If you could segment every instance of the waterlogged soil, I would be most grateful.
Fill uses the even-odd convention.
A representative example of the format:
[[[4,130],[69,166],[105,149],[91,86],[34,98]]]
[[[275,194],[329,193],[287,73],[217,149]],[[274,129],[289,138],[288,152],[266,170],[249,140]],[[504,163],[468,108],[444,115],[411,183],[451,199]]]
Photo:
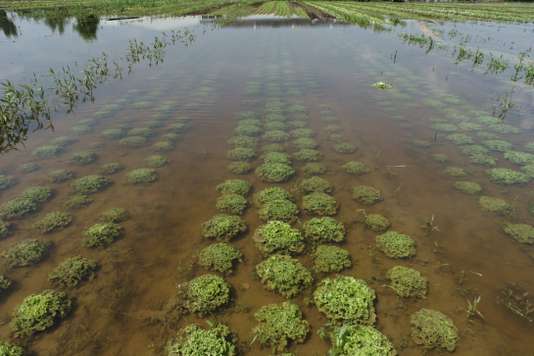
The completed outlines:
[[[298,103],[304,106],[328,172],[323,176],[335,187],[334,194],[340,208],[336,219],[345,223],[348,233],[343,247],[350,251],[354,267],[341,273],[365,279],[377,294],[377,326],[393,343],[401,355],[440,354],[417,347],[409,338],[409,315],[423,307],[437,309],[451,317],[461,336],[455,355],[528,355],[533,354],[532,325],[497,302],[502,288],[514,282],[533,294],[534,251],[503,234],[501,225],[509,219],[481,211],[477,198],[453,189],[455,179],[442,173],[447,165],[462,167],[470,173],[466,179],[481,183],[485,195],[501,197],[517,207],[512,222],[533,223],[527,210],[532,184],[501,187],[488,180],[485,167],[472,165],[457,147],[432,130],[432,119],[447,117],[444,112],[484,110],[490,113],[496,97],[510,89],[509,82],[452,63],[450,59],[402,43],[394,33],[378,33],[352,26],[290,24],[285,20],[278,25],[241,21],[237,27],[214,28],[195,19],[144,19],[118,27],[114,32],[77,46],[112,51],[125,47],[124,38],[151,38],[157,31],[189,24],[198,34],[192,46],[170,48],[163,64],[150,68],[139,66],[126,78],[98,88],[94,103],[81,104],[73,114],[57,116],[54,132],[38,132],[21,148],[0,157],[0,170],[17,178],[18,184],[0,193],[2,203],[20,194],[27,186],[48,184],[47,171],[60,168],[72,169],[78,177],[96,173],[101,164],[120,161],[127,169],[110,177],[114,184],[95,195],[93,204],[73,212],[73,224],[61,231],[41,236],[31,226],[48,212],[60,210],[71,192],[70,183],[52,184],[55,196],[36,213],[15,222],[15,232],[0,242],[0,250],[31,237],[54,242],[49,256],[36,266],[3,271],[15,285],[0,302],[0,337],[9,340],[11,313],[26,296],[50,287],[47,276],[65,258],[79,254],[95,259],[101,265],[95,279],[68,293],[75,301],[75,311],[59,325],[27,342],[27,348],[39,355],[159,355],[178,329],[194,321],[217,320],[226,323],[237,334],[243,354],[267,355],[271,352],[251,340],[255,311],[263,305],[285,300],[262,287],[253,270],[262,258],[251,237],[260,222],[252,201],[244,216],[250,230],[233,243],[246,257],[233,274],[225,277],[233,288],[232,305],[203,319],[189,314],[180,318],[169,306],[175,298],[177,285],[205,272],[195,264],[195,254],[210,242],[200,237],[200,224],[215,215],[216,185],[235,176],[227,171],[227,140],[232,136],[240,111],[255,111],[260,118],[267,101],[277,99],[288,105]],[[417,257],[407,260],[391,260],[373,247],[375,234],[357,222],[358,209],[382,214],[392,222],[392,229],[412,236],[417,242]],[[144,159],[155,152],[151,146],[169,131],[166,127],[178,116],[191,120],[188,129],[180,134],[174,149],[165,153],[170,163],[159,169],[157,182],[136,187],[127,183],[127,171],[145,166]],[[100,213],[112,207],[124,207],[130,214],[122,238],[106,249],[92,250],[82,246],[83,230],[94,223]],[[429,295],[423,300],[400,300],[386,284],[386,270],[398,264],[419,269],[429,280]],[[294,299],[312,327],[308,340],[289,349],[298,355],[324,355],[330,346],[316,334],[327,321],[310,302],[312,287]],[[506,122],[521,129],[519,134],[498,136],[520,147],[532,135],[532,88],[517,86],[516,105]],[[146,126],[146,122],[161,116],[164,120],[145,146],[131,149],[103,137],[101,131],[108,128]],[[58,157],[38,161],[30,152],[58,136],[72,136],[78,140]],[[351,199],[353,185],[368,184],[383,190],[384,201],[368,208]],[[343,140],[359,146],[353,154],[336,153],[325,127],[332,123],[340,124]],[[119,109],[94,121],[93,132],[77,136],[71,129],[78,121],[97,117],[98,110],[118,102]],[[95,163],[78,167],[68,160],[73,152],[92,148],[100,156]],[[364,161],[373,171],[357,178],[342,172],[341,165],[350,160]],[[484,317],[467,317],[467,300],[481,296],[479,308]],[[303,176],[301,163],[293,162],[298,174],[282,186],[292,190]],[[268,186],[252,173],[241,177],[252,184],[255,192]],[[20,164],[36,161],[42,168],[34,173],[20,174]],[[25,64],[18,75],[4,68],[1,79],[26,76],[32,67]],[[375,90],[371,84],[380,80],[392,82],[392,90]],[[437,163],[431,155],[442,152],[450,158],[447,164]],[[67,29],[63,50],[68,54],[68,45],[76,34]],[[12,62],[19,53],[10,45],[7,57],[0,61]],[[57,65],[57,61],[35,58],[35,66]],[[246,92],[246,85],[252,82],[260,88],[257,93]],[[328,107],[336,118],[333,122],[320,113]],[[71,61],[83,59],[83,51],[73,50]],[[305,253],[298,258],[311,269],[311,258]],[[498,166],[520,169],[500,158]],[[60,43],[64,37],[53,35],[53,41]],[[22,53],[32,53],[32,47],[23,47]],[[21,20],[19,26],[36,26]],[[326,276],[315,275],[315,283]],[[397,50],[396,63],[390,57]]]

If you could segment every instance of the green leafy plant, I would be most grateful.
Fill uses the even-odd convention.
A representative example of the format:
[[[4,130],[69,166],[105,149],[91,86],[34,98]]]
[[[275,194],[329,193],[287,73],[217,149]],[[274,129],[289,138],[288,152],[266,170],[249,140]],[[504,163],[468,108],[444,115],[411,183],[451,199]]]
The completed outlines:
[[[488,174],[491,180],[496,183],[505,185],[522,184],[526,183],[531,179],[527,175],[521,172],[506,168],[495,168],[488,170]]]
[[[333,148],[337,153],[347,154],[354,153],[357,149],[358,148],[354,145],[347,142],[341,142],[334,145]]]
[[[210,355],[233,356],[237,356],[237,350],[235,344],[235,339],[230,330],[226,325],[220,324],[213,324],[209,323],[209,328],[205,329],[193,324],[187,326],[178,331],[177,335],[169,344],[167,348],[167,356],[189,356]]]
[[[310,219],[304,223],[302,227],[303,231],[303,234],[305,238],[317,243],[332,242],[342,242],[345,238],[345,230],[344,225],[333,218],[329,217],[319,217]]]
[[[455,350],[457,342],[459,338],[457,329],[451,319],[439,311],[423,308],[410,316],[411,332],[411,336],[415,343],[429,349],[441,348],[451,352]]]
[[[118,142],[122,145],[130,147],[140,147],[146,144],[148,140],[145,137],[141,136],[130,136],[123,138]]]
[[[3,275],[0,275],[0,297],[1,297],[9,290],[12,285],[12,281]],[[1,352],[0,354],[1,356]]]
[[[253,238],[260,251],[265,254],[284,253],[290,254],[301,253],[304,249],[305,246],[303,238],[299,231],[287,223],[273,220],[268,222],[265,224],[260,226],[256,231]]]
[[[107,210],[100,214],[99,219],[101,221],[107,223],[119,223],[125,221],[129,218],[129,214],[125,209],[121,208],[111,208]]]
[[[12,246],[2,253],[2,257],[6,259],[9,267],[24,267],[36,264],[44,259],[48,253],[51,243],[29,238],[28,240],[24,240]]]
[[[389,257],[394,258],[406,258],[414,256],[416,253],[416,244],[414,240],[407,235],[399,233],[395,231],[389,231],[376,237],[376,247]]]
[[[2,239],[10,235],[11,231],[11,224],[4,221],[0,219],[0,239]]]
[[[262,155],[263,162],[266,163],[280,163],[284,164],[291,165],[291,161],[289,157],[290,156],[283,152],[267,152]]]
[[[34,155],[39,158],[44,159],[51,158],[59,155],[64,152],[64,148],[62,146],[50,144],[51,145],[46,145],[39,147],[33,151],[33,155]]]
[[[159,168],[164,166],[168,164],[168,160],[165,156],[161,155],[152,155],[148,157],[145,160],[146,165],[151,168]]]
[[[108,246],[120,237],[122,230],[121,226],[117,224],[113,223],[98,223],[93,225],[84,231],[85,238],[84,241],[85,246],[92,248],[103,248]]]
[[[38,208],[38,204],[31,199],[20,197],[18,197],[8,201],[0,206],[0,217],[5,219],[9,219],[20,218],[31,213],[35,212]]]
[[[329,272],[339,272],[352,266],[350,254],[347,250],[336,246],[324,245],[319,245],[313,254],[314,262],[314,269],[318,272],[328,273]]]
[[[302,199],[302,207],[307,213],[322,216],[331,216],[337,214],[337,202],[335,198],[325,193],[317,192],[305,195]]]
[[[265,163],[256,168],[255,172],[258,177],[264,181],[274,183],[279,183],[284,182],[288,180],[295,174],[295,170],[289,165],[281,163]]]
[[[213,218],[202,224],[201,228],[202,232],[201,231],[202,236],[207,238],[219,240],[229,240],[235,238],[243,233],[247,231],[247,226],[245,222],[241,217],[233,215],[220,214],[213,217]]]
[[[303,319],[301,311],[297,305],[289,302],[284,302],[279,304],[271,304],[261,307],[254,315],[259,324],[253,330],[254,338],[258,340],[262,346],[268,346],[272,348],[273,352],[283,352],[292,342],[297,343],[303,343],[308,335],[310,328],[308,322]]]
[[[237,194],[224,194],[218,198],[216,202],[216,209],[223,213],[237,215],[241,215],[245,211],[248,206],[247,199],[241,195]]]
[[[254,148],[244,147],[237,147],[232,149],[227,152],[227,156],[230,160],[237,161],[250,161],[256,158],[256,152]]]
[[[272,131],[268,131],[262,136],[265,141],[278,143],[287,141],[289,138],[289,134],[284,131],[280,130],[270,130]]]
[[[327,172],[327,168],[324,164],[316,162],[310,162],[305,164],[302,168],[303,172],[306,177],[309,177],[317,175],[322,175],[326,173]]]
[[[218,193],[225,194],[239,194],[237,195],[247,196],[250,191],[252,187],[250,183],[244,180],[240,179],[230,179],[218,185],[217,185],[216,189]]]
[[[370,172],[370,168],[365,164],[361,162],[357,161],[350,161],[346,163],[342,166],[342,167],[345,172],[349,174],[359,176]]]
[[[534,227],[530,225],[526,224],[515,224],[507,223],[502,227],[505,233],[513,238],[517,241],[521,243],[530,245],[534,244]]]
[[[315,192],[330,193],[333,191],[333,187],[326,179],[316,176],[304,179],[299,183],[299,188],[302,193],[307,194]]]
[[[5,356],[24,356],[25,354],[24,349],[21,347],[17,345],[12,344],[8,342],[2,341],[0,341],[0,355]]]
[[[313,299],[316,306],[332,323],[354,323],[368,325],[374,324],[376,317],[374,306],[374,301],[376,297],[374,290],[369,287],[365,281],[349,276],[340,276],[333,278],[326,278],[321,281],[313,294]]]
[[[65,288],[75,288],[83,282],[93,279],[98,266],[96,262],[87,258],[80,256],[75,256],[67,259],[57,266],[49,275],[49,280],[52,285]]]
[[[261,206],[269,202],[279,200],[292,200],[290,193],[286,190],[280,187],[268,187],[254,194],[253,200],[255,204]]]
[[[365,205],[371,205],[383,200],[381,191],[375,188],[370,186],[361,185],[353,188],[353,192],[352,193],[353,199]]]
[[[74,163],[81,165],[85,165],[90,164],[96,161],[97,159],[97,155],[95,152],[91,151],[83,151],[75,153],[74,153],[71,159]]]
[[[202,315],[212,312],[227,304],[230,300],[230,286],[223,278],[213,274],[205,274],[191,280],[187,284],[185,306],[191,312],[198,313]]]
[[[231,272],[235,264],[242,261],[242,253],[236,248],[225,242],[220,242],[218,243],[214,243],[204,248],[199,252],[198,259],[198,264],[208,269],[224,273]]]
[[[487,196],[481,196],[479,200],[479,204],[484,212],[485,211],[495,213],[501,215],[508,215],[512,213],[513,209],[511,205],[504,200],[499,198]]]
[[[297,205],[290,200],[286,199],[272,199],[274,200],[269,200],[262,204],[262,205],[258,212],[260,219],[264,221],[277,220],[288,222],[294,221],[296,219],[299,212]]]
[[[315,162],[319,161],[322,157],[322,155],[319,150],[313,149],[301,149],[296,152],[293,155],[296,160],[304,162]]]
[[[297,260],[289,256],[276,254],[271,256],[260,263],[256,267],[256,272],[261,281],[268,289],[277,293],[287,298],[291,298],[296,296],[304,289],[310,286],[313,280],[311,273]]]
[[[392,344],[386,336],[372,326],[364,325],[356,325],[346,324],[334,328],[328,335],[332,345],[328,353],[329,356],[396,356],[397,353]]]
[[[380,233],[385,232],[391,225],[390,221],[385,217],[379,214],[365,214],[365,216],[364,223],[367,228],[375,232]]]
[[[72,194],[64,204],[64,207],[69,210],[78,209],[85,207],[91,204],[94,201],[90,197],[84,194]]]
[[[64,169],[57,169],[59,170],[54,170],[49,172],[48,176],[49,176],[51,182],[56,183],[61,183],[71,179],[74,178],[74,174],[72,171]]]
[[[0,191],[5,190],[12,186],[16,184],[16,180],[11,176],[0,174]]]
[[[65,293],[52,290],[46,290],[37,294],[33,294],[25,298],[21,304],[15,310],[11,324],[11,328],[17,336],[26,337],[38,332],[45,331],[59,322],[68,315],[72,308],[72,302]]]
[[[414,269],[402,266],[396,266],[387,271],[387,277],[390,282],[390,286],[398,296],[407,298],[408,297],[414,297],[425,298],[427,291],[427,279],[422,276],[420,272]]]
[[[56,211],[47,214],[47,215],[35,224],[36,228],[43,233],[47,233],[59,230],[64,228],[70,225],[72,221],[72,217],[70,214],[63,212]]]
[[[53,193],[52,189],[50,187],[44,186],[32,186],[34,187],[27,188],[22,194],[22,198],[28,199],[36,203],[42,203],[48,200],[52,197]]]
[[[39,164],[32,162],[27,162],[29,163],[22,164],[20,167],[20,171],[25,174],[32,173],[41,169],[41,167]]]
[[[456,181],[454,184],[454,188],[464,193],[474,195],[480,193],[482,190],[482,188],[478,183],[469,181]]]
[[[444,171],[444,173],[452,177],[463,177],[467,175],[467,174],[463,168],[458,167],[454,167],[450,166],[452,167],[447,167]]]
[[[98,192],[102,190],[111,184],[111,180],[109,178],[99,175],[89,175],[77,179],[72,183],[72,187],[74,191],[80,194],[93,194]]]
[[[155,182],[158,178],[158,175],[155,169],[151,168],[139,168],[130,171],[127,175],[127,179],[129,183],[136,184],[146,184]]]
[[[234,174],[241,175],[248,174],[252,169],[253,168],[251,164],[247,162],[243,161],[236,161],[229,164],[228,164],[227,168],[230,172]]]

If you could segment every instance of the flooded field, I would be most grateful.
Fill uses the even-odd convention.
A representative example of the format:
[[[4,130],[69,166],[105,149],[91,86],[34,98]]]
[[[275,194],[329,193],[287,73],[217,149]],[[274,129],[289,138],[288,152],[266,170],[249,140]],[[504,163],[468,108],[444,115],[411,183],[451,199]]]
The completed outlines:
[[[32,132],[0,157],[0,275],[0,339],[23,347],[31,355],[189,355],[183,338],[199,330],[183,329],[192,323],[215,332],[197,338],[222,343],[217,354],[267,355],[288,352],[298,355],[440,355],[534,355],[534,226],[534,72],[531,74],[533,23],[445,22],[405,20],[395,25],[359,26],[327,18],[313,20],[292,9],[289,18],[270,15],[275,10],[265,4],[259,14],[222,21],[214,16],[113,18],[97,17],[88,22],[73,18],[46,19],[5,11],[0,22],[0,80],[27,84],[36,74],[47,88],[58,83],[48,69],[83,68],[89,58],[105,55],[113,65],[84,99],[80,95],[68,114],[67,81],[53,103],[53,128]],[[356,352],[349,344],[359,333],[372,333],[358,342],[378,344]],[[132,51],[133,39],[150,49]],[[208,321],[228,326],[211,329]],[[161,50],[155,37],[168,42]],[[44,310],[25,313],[22,307]],[[36,321],[39,312],[48,320]],[[31,301],[28,296],[45,292]],[[433,317],[431,324],[419,320]]]

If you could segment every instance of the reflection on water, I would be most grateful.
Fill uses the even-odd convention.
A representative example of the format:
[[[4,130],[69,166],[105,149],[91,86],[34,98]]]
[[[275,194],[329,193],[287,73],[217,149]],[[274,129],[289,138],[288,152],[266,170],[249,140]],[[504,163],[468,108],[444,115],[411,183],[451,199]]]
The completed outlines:
[[[255,276],[255,266],[264,259],[252,237],[262,221],[251,197],[243,217],[249,232],[231,242],[246,257],[225,280],[232,286],[232,304],[206,319],[195,315],[178,316],[171,302],[177,293],[176,285],[207,272],[196,263],[195,254],[211,242],[201,238],[201,224],[218,213],[216,186],[228,178],[247,179],[255,192],[272,185],[288,188],[302,211],[301,194],[295,188],[311,168],[302,159],[320,160],[326,170],[319,173],[330,183],[339,211],[335,219],[346,224],[347,238],[340,246],[349,251],[354,265],[340,273],[364,279],[376,293],[377,328],[389,338],[401,355],[420,355],[425,351],[410,340],[410,315],[422,308],[437,309],[451,318],[461,334],[455,355],[527,355],[532,352],[532,274],[534,263],[532,245],[504,232],[504,224],[532,224],[532,182],[506,185],[487,172],[492,168],[508,168],[521,173],[514,178],[532,174],[531,133],[533,90],[455,64],[435,51],[429,54],[403,43],[396,32],[379,32],[343,25],[269,19],[244,19],[212,31],[206,22],[196,18],[194,28],[207,31],[189,47],[177,46],[167,51],[165,62],[157,67],[142,67],[123,80],[110,82],[95,90],[95,104],[84,103],[71,114],[56,118],[55,131],[35,133],[23,148],[0,157],[0,169],[5,188],[0,193],[1,204],[21,196],[29,186],[51,186],[53,197],[19,219],[10,219],[10,234],[0,241],[0,251],[31,237],[53,242],[49,255],[36,266],[14,269],[2,267],[1,272],[15,283],[2,299],[0,337],[9,340],[11,313],[26,296],[51,287],[47,275],[66,258],[82,254],[100,264],[96,278],[67,293],[77,304],[71,316],[27,345],[38,354],[88,355],[93,354],[160,354],[168,340],[187,324],[212,318],[225,323],[237,334],[243,354],[260,355],[271,353],[252,340],[251,330],[257,325],[253,314],[264,305],[286,299],[266,289]],[[62,38],[35,39],[23,31],[29,24],[20,19],[21,41],[49,41],[72,62],[87,59],[86,49],[118,53],[131,37],[150,43],[161,23],[154,19],[143,19],[106,30],[106,21],[76,19],[61,24],[83,23],[92,41],[67,54],[73,41],[67,28]],[[415,258],[392,260],[375,247],[375,233],[357,220],[362,215],[379,214],[390,220],[391,229],[411,236],[418,246]],[[259,135],[251,139],[257,158],[250,158],[251,171],[238,177],[227,170],[230,139],[243,116],[259,119]],[[124,234],[105,249],[91,249],[83,244],[85,230],[97,222],[101,213],[115,207],[127,209],[130,219],[120,223]],[[306,342],[289,347],[297,355],[326,354],[330,344],[316,334],[328,320],[310,303],[315,284],[293,299],[312,328]],[[387,284],[386,272],[396,264],[417,269],[430,281],[426,299],[400,299]],[[267,148],[288,152],[296,175],[283,184],[266,184],[254,172]],[[52,211],[69,211],[73,221],[66,228],[45,235],[35,231],[34,225]],[[81,198],[70,185],[78,178],[105,173],[111,182],[104,190]],[[155,153],[166,156],[168,163],[156,168],[156,182],[132,185],[130,173],[151,164]],[[384,200],[368,206],[352,199],[352,188],[363,184],[380,189]],[[504,123],[491,115],[495,100],[514,86],[514,103]],[[9,43],[1,63],[10,63],[21,54],[33,54],[31,45],[21,48]],[[363,175],[348,175],[341,167],[350,161],[360,161],[370,168]],[[25,66],[55,66],[55,58],[27,56],[32,60]],[[303,265],[312,270],[311,243],[305,252],[296,256]],[[317,146],[319,153],[310,158],[298,149],[297,143]],[[507,204],[501,212],[481,203],[496,202],[481,196],[502,199]],[[391,89],[377,90],[371,85],[379,80],[393,84]],[[312,216],[303,210],[294,225],[299,227]],[[165,26],[177,26],[192,19],[166,19]],[[356,151],[339,149],[340,141],[359,147]],[[23,72],[2,74],[1,78],[24,78]],[[313,141],[293,138],[299,132]],[[316,282],[328,275],[314,273]],[[499,31],[516,31],[514,24]]]
[[[9,18],[5,10],[0,10],[0,26],[2,30],[2,31],[6,37],[16,37],[18,32],[16,26],[13,21]]]

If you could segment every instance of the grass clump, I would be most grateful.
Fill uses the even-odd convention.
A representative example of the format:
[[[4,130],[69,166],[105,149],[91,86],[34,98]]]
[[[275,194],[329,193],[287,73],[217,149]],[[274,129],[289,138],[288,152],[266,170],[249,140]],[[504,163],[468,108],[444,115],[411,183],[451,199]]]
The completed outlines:
[[[111,162],[109,163],[103,164],[99,169],[99,173],[103,175],[112,175],[117,173],[123,170],[124,166],[121,164],[117,162]]]
[[[454,167],[450,166],[452,167],[447,167],[444,171],[444,173],[452,177],[463,177],[467,175],[467,174],[463,168],[458,167]]]
[[[350,161],[346,163],[342,166],[342,167],[345,172],[349,174],[359,176],[370,172],[370,168],[368,166],[361,162],[357,161]]]
[[[42,292],[28,296],[23,301],[15,310],[11,324],[12,329],[17,336],[23,337],[30,336],[35,333],[49,329],[68,315],[72,308],[72,302],[65,293],[52,290],[44,290]]]
[[[194,324],[190,324],[178,332],[176,338],[167,346],[167,356],[188,356],[213,355],[236,356],[237,352],[234,338],[230,330],[226,325],[220,324],[210,324],[209,329],[204,329]]]
[[[361,185],[353,188],[352,195],[353,199],[365,205],[370,205],[374,204],[383,200],[381,191],[375,188],[370,186]]]
[[[289,256],[276,254],[271,256],[260,263],[256,267],[256,272],[262,282],[266,288],[279,294],[287,298],[291,298],[296,296],[305,288],[311,285],[313,279],[311,273],[297,260]]]
[[[3,275],[0,275],[0,297],[7,291],[8,291],[12,284],[12,281]],[[0,355],[2,355],[1,352]]]
[[[139,168],[130,171],[127,175],[127,179],[129,183],[134,184],[146,184],[155,182],[158,178],[158,175],[155,169],[151,168]]]
[[[262,346],[268,346],[272,348],[273,352],[284,352],[291,343],[303,343],[305,340],[310,330],[309,324],[303,317],[298,305],[288,302],[284,302],[279,304],[271,304],[261,307],[254,315],[259,324],[253,330],[254,337],[259,341]]]
[[[96,193],[102,190],[111,184],[111,180],[108,178],[101,175],[89,175],[76,179],[72,184],[74,191],[80,194],[91,194]]]
[[[213,218],[202,224],[201,229],[201,235],[207,238],[219,240],[230,240],[245,232],[247,230],[247,226],[245,222],[241,217],[233,215],[220,214],[213,217]]]
[[[247,174],[252,170],[252,166],[250,163],[243,161],[234,161],[227,165],[228,172],[229,171],[234,174],[241,175]]]
[[[75,163],[79,165],[85,165],[90,164],[96,161],[97,159],[97,155],[95,152],[91,151],[83,151],[73,154],[72,159],[71,159],[73,163]]]
[[[329,320],[334,323],[352,323],[370,325],[374,324],[376,317],[374,308],[375,292],[367,285],[365,281],[349,276],[340,276],[333,278],[326,278],[321,281],[313,294],[314,303],[320,312],[326,315]]]
[[[487,171],[490,179],[494,182],[498,184],[509,185],[518,184],[522,184],[526,183],[530,180],[528,176],[524,173],[510,169],[506,168],[494,168]]]
[[[12,344],[8,342],[2,341],[0,341],[0,355],[5,356],[24,356],[25,354],[24,349],[21,347],[17,345]]]
[[[107,210],[100,214],[99,219],[101,222],[110,223],[119,223],[124,221],[128,219],[129,218],[129,214],[125,209],[121,208],[111,208]]]
[[[159,168],[164,166],[168,164],[168,160],[165,156],[161,155],[152,155],[148,157],[145,160],[146,165],[151,168]]]
[[[407,235],[399,233],[395,231],[389,231],[376,237],[376,247],[389,257],[394,258],[406,258],[414,256],[416,253],[416,244],[414,240]]]
[[[288,222],[295,220],[299,212],[297,205],[290,200],[286,199],[276,199],[274,200],[270,200],[264,203],[258,211],[260,219],[264,221],[277,220]]]
[[[224,194],[216,200],[216,207],[220,212],[228,214],[236,215],[240,215],[244,212],[248,205],[247,199],[239,194]]]
[[[305,195],[302,200],[302,207],[307,213],[322,216],[331,216],[337,214],[337,202],[335,198],[325,193],[317,192]]]
[[[237,161],[250,161],[256,158],[256,152],[254,148],[244,147],[237,147],[232,149],[227,152],[227,156],[230,160]]]
[[[49,172],[48,176],[51,182],[56,183],[61,183],[69,180],[74,178],[74,174],[75,173],[70,170],[62,169],[57,169],[59,170],[54,170]]]
[[[303,180],[299,183],[299,188],[302,193],[307,194],[315,192],[331,193],[333,191],[333,187],[326,179],[319,177],[315,176],[313,177],[307,178]]]
[[[38,208],[38,204],[31,199],[20,197],[18,197],[8,201],[0,206],[0,217],[5,219],[9,219],[20,218],[31,213],[35,212]]]
[[[190,312],[197,313],[204,315],[214,311],[227,304],[230,300],[230,286],[222,277],[212,274],[205,274],[191,280],[187,284],[185,306]]]
[[[44,218],[37,222],[35,226],[39,231],[43,233],[47,233],[59,230],[64,228],[70,225],[72,221],[72,217],[70,214],[63,212],[56,211],[47,214]]]
[[[457,329],[451,319],[439,311],[423,308],[410,316],[411,332],[411,337],[416,344],[421,345],[427,349],[441,348],[451,352],[455,350],[457,342],[459,338]]]
[[[295,174],[295,170],[289,165],[281,163],[265,163],[256,168],[255,172],[258,177],[264,181],[274,183],[279,183],[284,182],[288,180]]]
[[[293,155],[296,160],[304,162],[314,162],[318,161],[322,158],[322,154],[318,150],[314,149],[301,149],[296,152]]]
[[[530,225],[526,224],[514,224],[506,223],[503,228],[505,233],[513,238],[517,241],[524,244],[534,244],[534,227]]]
[[[147,138],[142,136],[130,136],[123,138],[118,142],[122,145],[129,147],[139,147],[145,145],[147,142]]]
[[[342,143],[335,144],[333,147],[334,151],[338,152],[336,153],[349,154],[354,153],[357,149],[358,148],[354,145],[347,142],[340,142]]]
[[[467,194],[472,194],[470,195],[479,194],[482,190],[482,188],[478,183],[469,181],[456,181],[454,184],[454,188],[458,190]]]
[[[348,251],[342,248],[336,246],[326,245],[319,245],[313,254],[314,262],[314,269],[318,272],[328,273],[329,272],[339,272],[352,266],[352,263],[350,255]]]
[[[487,196],[481,196],[479,200],[479,204],[484,212],[485,211],[495,213],[501,215],[508,215],[512,213],[513,209],[511,205],[504,200],[499,198]]]
[[[386,336],[372,326],[364,325],[356,325],[347,324],[334,328],[328,337],[333,345],[327,354],[333,356],[396,356],[397,353],[392,344]]]
[[[230,179],[218,185],[217,185],[216,189],[218,193],[225,194],[237,194],[243,196],[247,196],[250,191],[252,187],[250,183],[244,180],[240,179]]]
[[[67,259],[57,266],[49,275],[49,280],[52,285],[65,288],[74,288],[76,287],[85,281],[91,280],[94,276],[98,266],[96,262],[87,258],[80,256],[75,256]]]
[[[327,169],[325,165],[321,163],[314,162],[310,162],[305,164],[302,169],[305,176],[308,177],[316,175],[324,175],[327,171]]]
[[[204,248],[199,252],[198,261],[199,265],[209,269],[223,273],[231,272],[235,263],[242,261],[242,253],[236,248],[225,242],[218,242],[210,245]]]
[[[385,232],[391,225],[390,221],[385,217],[379,214],[367,214],[365,217],[364,223],[366,227],[372,231],[379,233]]]
[[[92,248],[103,248],[108,246],[120,237],[122,230],[120,225],[113,223],[98,223],[93,225],[84,231],[85,238],[84,241],[85,246]]]
[[[427,293],[427,282],[426,278],[422,276],[420,272],[411,268],[400,266],[396,266],[387,271],[387,277],[390,282],[390,286],[398,296],[406,298],[409,297],[415,297],[424,298]]]
[[[51,188],[46,186],[34,186],[25,190],[22,194],[22,198],[28,199],[36,203],[42,203],[50,199],[51,198],[53,193]]]
[[[27,239],[29,240],[24,240],[12,246],[2,253],[2,257],[6,259],[9,267],[24,267],[36,264],[45,258],[51,245],[50,243],[34,239]]]
[[[8,223],[3,221],[0,218],[0,239],[2,239],[8,236],[11,232],[11,224]]]
[[[255,204],[261,206],[269,202],[279,200],[291,200],[292,198],[288,191],[280,187],[268,187],[254,194],[253,200]]]
[[[329,217],[319,217],[310,219],[304,223],[302,227],[303,231],[304,237],[318,243],[331,242],[342,242],[345,238],[345,230],[344,225],[333,218]]]
[[[88,196],[84,194],[75,194],[70,196],[68,200],[64,203],[64,207],[68,210],[80,209],[89,205],[93,202],[93,199],[92,199]]]
[[[280,221],[272,221],[260,226],[256,231],[253,238],[257,244],[258,248],[262,253],[267,255],[277,253],[285,253],[290,254],[301,253],[304,249],[305,246],[303,238],[300,232],[287,223]]]

